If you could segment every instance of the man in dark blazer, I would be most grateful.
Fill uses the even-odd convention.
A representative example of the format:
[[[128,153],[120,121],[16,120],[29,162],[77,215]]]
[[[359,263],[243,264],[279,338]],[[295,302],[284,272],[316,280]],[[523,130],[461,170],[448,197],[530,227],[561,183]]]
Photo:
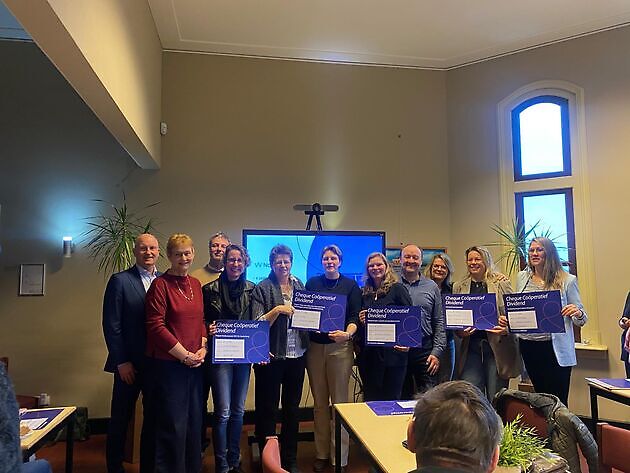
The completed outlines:
[[[108,473],[125,473],[122,465],[127,427],[140,392],[146,391],[148,378],[145,368],[146,331],[145,324],[145,294],[151,283],[159,274],[156,270],[155,264],[159,256],[159,243],[153,235],[143,234],[136,238],[134,249],[136,264],[127,270],[112,275],[107,285],[103,303],[103,329],[108,355],[104,370],[113,373],[114,377],[111,406],[111,415],[108,428],[106,455]],[[149,408],[149,397],[145,393],[143,397],[144,417],[141,442],[141,472],[151,472],[153,468],[154,455]]]

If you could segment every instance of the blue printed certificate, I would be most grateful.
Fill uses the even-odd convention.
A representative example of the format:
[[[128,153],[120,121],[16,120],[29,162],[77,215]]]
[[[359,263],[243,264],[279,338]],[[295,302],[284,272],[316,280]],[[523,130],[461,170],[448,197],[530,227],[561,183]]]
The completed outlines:
[[[367,309],[366,322],[366,345],[379,346],[390,346],[421,347],[422,342],[421,321],[421,315],[422,309],[417,306],[385,306],[383,307],[376,307]]]
[[[218,364],[260,363],[269,361],[269,321],[233,320],[217,320],[217,331],[212,341],[213,345],[212,362]]]
[[[445,294],[442,296],[445,315],[446,329],[461,329],[471,327],[481,330],[486,330],[491,329],[498,325],[498,321],[496,297],[494,293],[486,294]]]
[[[565,326],[563,317],[561,314],[562,304],[560,291],[555,290],[551,291],[541,291],[512,294],[507,294],[503,296],[504,299],[509,328],[512,333],[565,333]]]
[[[410,401],[371,401],[365,402],[377,416],[402,415],[406,415],[413,414],[417,401],[417,400]]]
[[[292,304],[295,311],[290,320],[290,327],[296,329],[325,332],[329,332],[345,329],[345,318],[347,299],[346,295],[327,293],[322,293],[303,290],[295,290],[293,294],[293,299]]]

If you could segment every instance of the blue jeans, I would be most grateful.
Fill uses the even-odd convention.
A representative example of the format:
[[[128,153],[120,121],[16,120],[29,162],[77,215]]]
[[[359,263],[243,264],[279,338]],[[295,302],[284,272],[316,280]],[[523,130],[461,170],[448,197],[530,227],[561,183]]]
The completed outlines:
[[[217,364],[212,366],[211,377],[211,384],[214,408],[214,424],[212,432],[216,472],[223,473],[233,468],[238,468],[240,461],[240,439],[251,368],[251,364]]]
[[[469,348],[464,366],[461,375],[461,379],[469,382],[479,388],[481,392],[486,394],[487,398],[491,402],[498,391],[509,386],[509,380],[501,379],[498,375],[494,354],[487,340],[474,338],[470,340]]]
[[[27,462],[22,464],[21,473],[51,473],[52,471],[49,463],[45,460],[41,459],[38,459],[33,461]]]

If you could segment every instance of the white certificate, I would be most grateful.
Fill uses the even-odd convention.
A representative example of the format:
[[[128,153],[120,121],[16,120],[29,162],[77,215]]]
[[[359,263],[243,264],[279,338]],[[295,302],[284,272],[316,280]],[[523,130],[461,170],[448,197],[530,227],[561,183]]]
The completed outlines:
[[[527,329],[538,329],[538,325],[535,310],[526,310],[522,311],[508,311],[509,325],[512,330]]]
[[[396,339],[396,323],[371,323],[367,322],[367,342],[386,342],[395,343]]]
[[[402,408],[406,409],[415,408],[416,404],[417,404],[417,400],[410,400],[408,401],[397,401],[397,404]]]
[[[291,327],[296,328],[310,329],[319,330],[320,320],[320,312],[316,311],[301,309],[296,309],[292,316]]]
[[[216,359],[245,359],[244,348],[245,343],[244,339],[238,339],[216,338],[214,348],[215,352],[214,353]]]
[[[474,326],[473,311],[468,309],[448,309],[445,311],[446,315],[446,326]]]

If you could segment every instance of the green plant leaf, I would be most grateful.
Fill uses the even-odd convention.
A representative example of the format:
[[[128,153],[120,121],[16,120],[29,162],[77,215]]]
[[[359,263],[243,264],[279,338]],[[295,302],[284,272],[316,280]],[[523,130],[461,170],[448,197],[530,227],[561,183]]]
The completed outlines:
[[[499,237],[499,241],[487,244],[489,246],[499,247],[503,250],[496,263],[504,262],[508,275],[511,275],[521,270],[527,260],[528,252],[527,246],[532,239],[538,237],[544,237],[549,238],[553,241],[560,237],[551,238],[552,233],[550,228],[543,228],[540,220],[535,223],[529,229],[525,230],[524,226],[513,219],[506,229],[497,224],[492,224],[491,229]]]
[[[88,250],[90,257],[98,262],[98,271],[107,276],[114,272],[121,271],[131,266],[135,260],[133,249],[136,237],[143,233],[155,233],[154,219],[146,217],[130,210],[126,202],[126,197],[123,192],[123,203],[119,206],[101,199],[93,199],[93,202],[107,205],[111,211],[107,214],[103,213],[86,218],[88,228],[82,235],[82,243]],[[159,204],[159,201],[146,206],[141,210],[145,211]]]
[[[522,415],[518,414],[514,420],[505,424],[504,428],[502,441],[500,447],[499,466],[520,466],[524,472],[535,458],[545,453],[550,451],[546,446],[546,442],[536,435],[535,428],[522,424]]]

